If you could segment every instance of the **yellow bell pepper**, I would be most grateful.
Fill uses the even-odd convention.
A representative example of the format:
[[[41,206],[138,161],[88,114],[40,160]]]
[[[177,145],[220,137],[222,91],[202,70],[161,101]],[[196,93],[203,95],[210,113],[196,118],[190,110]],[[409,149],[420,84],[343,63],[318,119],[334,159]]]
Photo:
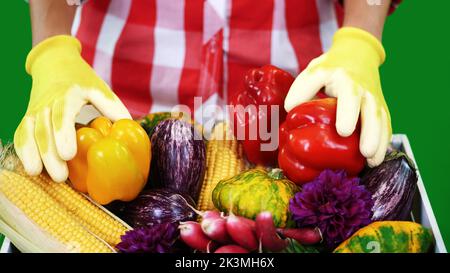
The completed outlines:
[[[130,201],[134,199],[144,187],[147,181],[150,166],[151,154],[151,144],[148,136],[143,128],[136,121],[125,119],[119,120],[113,123],[108,119],[104,117],[99,117],[92,121],[88,127],[83,127],[77,130],[77,153],[75,157],[68,162],[69,174],[69,178],[74,188],[84,193],[88,193],[91,198],[102,205],[107,204],[115,200]]]

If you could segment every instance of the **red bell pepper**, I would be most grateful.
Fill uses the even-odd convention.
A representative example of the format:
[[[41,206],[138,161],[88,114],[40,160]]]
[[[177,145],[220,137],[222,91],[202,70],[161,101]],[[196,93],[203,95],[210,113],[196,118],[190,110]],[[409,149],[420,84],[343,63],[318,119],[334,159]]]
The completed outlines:
[[[365,164],[365,159],[359,150],[359,141],[360,129],[358,124],[357,128],[351,136],[347,137],[341,137],[337,132],[335,128],[337,100],[333,98],[325,98],[304,103],[296,107],[289,112],[284,123],[280,126],[280,151],[278,157],[278,162],[280,167],[289,179],[298,184],[303,184],[311,181],[319,175],[323,169],[344,170],[351,176],[356,176],[363,168]]]
[[[278,127],[284,120],[287,114],[284,109],[284,100],[294,79],[289,73],[271,65],[264,65],[266,66],[249,70],[246,74],[244,80],[244,89],[231,99],[231,104],[235,107],[235,111],[232,112],[234,134],[243,144],[243,149],[248,161],[255,164],[268,165],[276,165],[277,159],[278,149],[263,151],[261,144],[276,142],[275,146],[278,147]],[[273,106],[278,106],[278,119],[274,116],[276,123],[276,131],[271,133],[271,120],[272,116],[271,112]],[[276,141],[260,134],[260,125],[266,125],[268,135],[273,135],[277,137]],[[246,107],[247,112],[236,111],[236,105]],[[245,132],[244,138],[238,136],[238,132]],[[257,128],[257,132],[250,133],[250,128]],[[267,111],[262,106],[266,106]],[[254,108],[247,106],[255,106]]]

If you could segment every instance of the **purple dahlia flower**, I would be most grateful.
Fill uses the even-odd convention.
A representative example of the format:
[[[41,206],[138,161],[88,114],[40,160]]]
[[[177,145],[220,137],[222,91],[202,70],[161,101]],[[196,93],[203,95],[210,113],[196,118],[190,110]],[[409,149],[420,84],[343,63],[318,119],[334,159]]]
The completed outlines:
[[[165,223],[163,224],[159,224],[148,227],[139,228],[128,231],[123,235],[121,237],[121,242],[116,246],[119,251],[123,253],[171,253],[172,247],[179,235],[178,226],[176,223]]]
[[[324,240],[328,247],[332,248],[334,247],[349,237],[360,228],[367,225],[371,222],[373,202],[370,192],[366,190],[364,186],[359,184],[359,177],[348,178],[345,171],[339,171],[325,170],[314,180],[304,185],[301,191],[295,194],[295,196],[291,199],[289,208],[293,219],[296,223],[298,227],[317,227],[321,230]]]

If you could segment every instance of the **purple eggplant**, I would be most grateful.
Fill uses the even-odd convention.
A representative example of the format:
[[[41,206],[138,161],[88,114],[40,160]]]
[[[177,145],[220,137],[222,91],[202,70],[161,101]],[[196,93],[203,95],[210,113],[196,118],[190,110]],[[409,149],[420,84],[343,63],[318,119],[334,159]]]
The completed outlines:
[[[168,119],[160,122],[155,128],[151,137],[152,149],[152,157],[149,186],[159,188],[169,188],[175,190],[176,192],[188,194],[197,202],[206,167],[206,147],[201,135],[197,131],[193,125],[183,120],[175,119]]]
[[[408,158],[406,154],[396,151],[388,153],[384,162],[377,167],[368,170],[361,178],[361,183],[365,185],[366,189],[372,193],[372,198],[374,201],[372,221],[398,220],[407,220],[410,215],[413,199],[417,186],[417,176],[415,167],[412,161]]]
[[[195,203],[190,196],[180,194],[168,189],[155,189],[153,190],[145,190],[139,194],[137,198],[130,202],[116,202],[107,207],[115,214],[134,228],[145,227],[151,227],[157,224],[174,223],[196,220],[196,214],[193,208]]]

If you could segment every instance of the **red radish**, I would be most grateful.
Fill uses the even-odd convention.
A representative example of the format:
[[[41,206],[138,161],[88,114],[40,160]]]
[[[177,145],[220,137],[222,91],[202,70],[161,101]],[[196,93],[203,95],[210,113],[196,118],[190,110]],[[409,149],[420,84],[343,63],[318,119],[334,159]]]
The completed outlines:
[[[217,211],[209,210],[207,211],[205,211],[201,214],[200,214],[202,218],[202,220],[211,219],[220,218],[221,216],[221,212]]]
[[[213,253],[248,253],[250,252],[246,249],[240,246],[236,245],[227,245],[220,247]]]
[[[190,247],[198,250],[204,252],[208,250],[212,246],[208,246],[211,240],[211,239],[206,236],[203,232],[199,223],[192,221],[187,221],[189,222],[184,222],[179,225],[180,232],[180,236],[183,242]]]
[[[282,236],[296,240],[299,243],[305,245],[311,245],[316,244],[322,241],[322,236],[319,228],[293,228],[289,229],[278,229],[278,231]]]
[[[236,216],[243,222],[244,222],[251,227],[251,229],[255,231],[256,229],[256,224],[254,220],[239,216]],[[234,214],[230,214],[230,216],[232,215]]]
[[[231,214],[227,217],[226,224],[226,228],[228,233],[233,241],[239,245],[251,251],[258,249],[258,241],[256,237],[255,230],[255,222],[249,219]]]
[[[212,239],[221,243],[226,244],[230,242],[231,241],[226,229],[226,222],[225,218],[220,217],[218,218],[208,218],[203,220],[201,224],[202,231],[203,231],[205,235]]]
[[[232,215],[238,217],[241,221],[247,223],[254,231],[256,228],[256,224],[254,220],[247,218],[235,215],[231,210],[230,213],[228,217],[230,217]]]
[[[280,251],[287,247],[288,243],[287,240],[280,238],[277,232],[271,213],[267,211],[258,214],[256,218],[256,233],[259,240],[263,248],[267,250],[277,252],[275,251]]]
[[[217,246],[217,244],[213,241],[212,240],[208,243],[206,253],[211,253],[211,251],[215,249]]]

